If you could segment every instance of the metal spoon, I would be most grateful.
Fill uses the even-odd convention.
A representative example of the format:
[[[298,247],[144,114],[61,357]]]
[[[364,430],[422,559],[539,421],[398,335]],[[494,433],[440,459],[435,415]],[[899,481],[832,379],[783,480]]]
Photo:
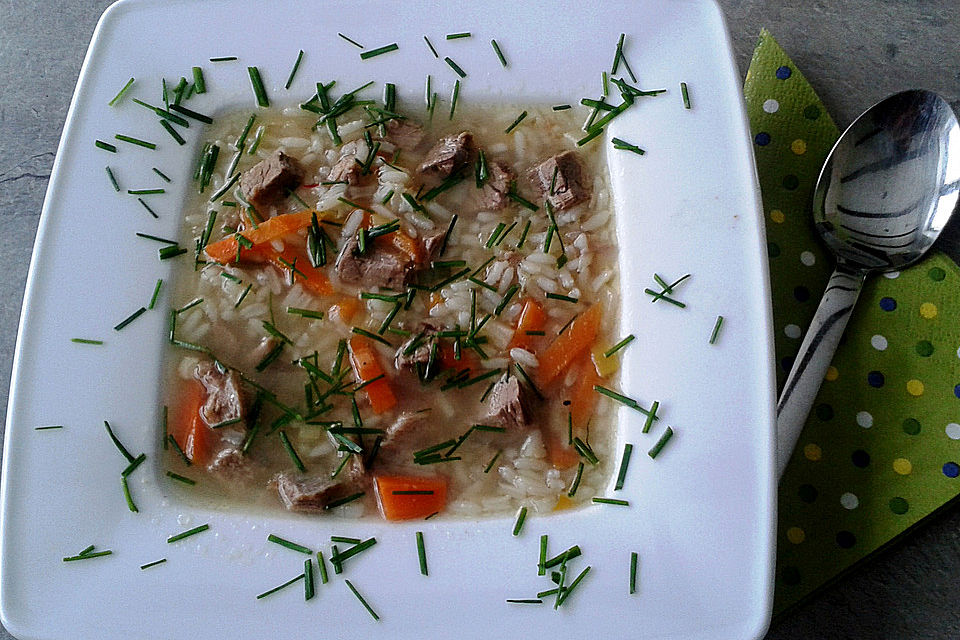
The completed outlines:
[[[838,261],[821,302],[803,340],[778,402],[778,469],[781,476],[795,446],[868,273],[900,270],[918,260],[927,252],[957,208],[960,185],[960,125],[950,105],[934,92],[914,90],[893,95],[870,108],[847,128],[829,154],[817,182],[813,200],[814,225]]]

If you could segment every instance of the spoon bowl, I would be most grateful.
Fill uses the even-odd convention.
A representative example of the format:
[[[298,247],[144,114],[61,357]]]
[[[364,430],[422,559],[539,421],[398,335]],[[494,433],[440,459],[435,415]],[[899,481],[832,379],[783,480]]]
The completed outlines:
[[[867,275],[872,272],[890,272],[909,266],[925,255],[956,210],[960,191],[960,125],[949,103],[932,91],[913,90],[893,95],[869,108],[846,129],[827,157],[814,191],[813,212],[815,227],[838,262],[806,334],[778,402],[778,464],[781,475],[791,455]]]

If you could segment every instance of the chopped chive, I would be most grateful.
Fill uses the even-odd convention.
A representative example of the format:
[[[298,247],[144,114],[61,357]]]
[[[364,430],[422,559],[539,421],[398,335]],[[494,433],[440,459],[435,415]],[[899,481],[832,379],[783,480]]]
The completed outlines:
[[[121,476],[126,477],[130,475],[146,458],[146,454],[141,453],[132,461],[128,465],[121,473]]]
[[[386,205],[390,200],[391,199],[395,192],[392,188],[381,200],[381,204]]]
[[[528,113],[525,109],[507,128],[504,132],[506,134],[510,133],[527,117]]]
[[[391,343],[381,336],[365,330],[359,327],[354,327],[351,329],[352,333],[366,337],[381,343],[389,347],[393,347],[392,343]]]
[[[315,594],[314,583],[314,578],[312,560],[308,557],[304,562],[304,592],[305,600],[309,600],[313,598]]]
[[[338,32],[338,34],[337,35],[346,41],[361,49],[365,48],[359,43],[350,38],[343,34]]]
[[[205,524],[171,536],[167,539],[167,543],[173,543],[207,530],[210,528],[209,524]]]
[[[347,537],[341,536],[331,536],[330,538],[331,542],[337,543],[354,544],[352,545],[359,544],[363,541],[358,538]]]
[[[513,297],[519,290],[519,284],[514,284],[507,290],[495,309],[494,315],[499,316],[509,303]]]
[[[256,597],[258,600],[273,594],[291,585],[300,580],[305,578],[305,574],[300,574],[294,578],[280,585],[258,595]]]
[[[175,450],[183,461],[187,466],[191,466],[191,461],[175,438],[173,434],[168,434],[168,441],[173,445]]]
[[[582,146],[597,137],[603,133],[603,128],[594,128],[587,132],[589,133],[585,136],[576,142],[577,146]]]
[[[129,510],[134,513],[139,513],[139,510],[134,502],[130,493],[128,484],[126,476],[121,476],[121,484],[125,500],[127,504]]]
[[[686,82],[681,82],[680,85],[683,103],[685,109],[691,109],[691,105],[689,97],[688,88]]]
[[[630,565],[629,593],[632,595],[636,593],[637,572],[638,566],[638,556],[637,552],[631,552]]]
[[[550,293],[546,293],[546,298],[551,299],[568,302],[574,303],[578,303],[580,299],[569,296],[560,294]]]
[[[232,177],[225,182],[218,190],[211,195],[209,202],[214,202],[225,195],[229,190],[240,178],[240,173],[233,173]]]
[[[491,39],[491,44],[503,68],[507,68],[508,64],[502,52],[500,47],[495,39]]]
[[[253,284],[249,284],[244,290],[239,297],[235,303],[233,308],[238,308],[251,289]]]
[[[160,260],[166,260],[182,255],[187,252],[188,249],[173,245],[163,247],[158,250],[158,255]]]
[[[453,119],[458,100],[460,89],[460,82],[461,81],[457,80],[453,88],[451,98],[451,105],[449,115],[449,119],[452,120]]]
[[[559,105],[556,105],[552,107],[553,112],[554,111],[559,111],[571,109],[573,107],[569,104],[563,104]]]
[[[433,495],[435,491],[431,490],[396,490],[391,492],[394,495]]]
[[[432,44],[427,37],[428,36],[423,36],[424,39],[431,52],[432,52],[435,57],[435,58],[439,58],[439,56],[436,50]]]
[[[44,426],[36,427],[33,429],[38,430],[43,430],[64,429],[63,425],[52,425],[48,426]]]
[[[127,193],[131,195],[150,195],[161,194],[165,193],[165,189],[161,188],[152,188],[150,189],[128,189]]]
[[[273,534],[269,534],[267,539],[268,541],[279,545],[289,549],[295,551],[308,555],[312,555],[313,551],[308,548],[280,537]]]
[[[329,510],[343,505],[356,500],[364,496],[365,492],[361,491],[337,500],[332,501],[324,506],[324,510]]]
[[[112,554],[112,550],[103,550],[105,551],[81,553],[75,556],[64,557],[62,560],[66,562],[88,559],[107,556]],[[87,549],[93,549],[92,545]]]
[[[192,69],[194,91],[197,95],[206,93],[205,82],[202,69],[201,67],[195,66]]]
[[[639,155],[645,155],[645,150],[633,144],[627,142],[614,136],[611,141],[615,149],[620,150],[625,150],[630,151]]]
[[[156,144],[154,143],[129,136],[122,134],[115,134],[115,139],[126,142],[152,150],[156,149]]]
[[[614,490],[621,490],[623,487],[632,452],[633,445],[627,442],[625,445]]]
[[[196,481],[184,476],[175,473],[170,471],[166,471],[166,476],[172,479],[185,484],[192,486],[196,485]]]
[[[506,603],[519,604],[543,604],[543,600],[539,599],[506,599]]]
[[[472,34],[469,32],[461,32],[459,33],[448,34],[445,36],[446,40],[452,40],[465,38],[469,38]]]
[[[521,196],[512,188],[507,193],[508,198],[516,202],[525,208],[531,211],[536,212],[540,208],[528,200],[527,200]]]
[[[179,242],[148,234],[138,232],[134,234],[139,237],[163,243],[169,245],[177,245]]]
[[[139,196],[137,199],[140,204],[155,218],[159,218],[158,214],[141,198]]]
[[[211,429],[217,429],[232,425],[242,423],[242,418],[238,417],[221,421],[211,425],[210,426]]]
[[[603,354],[605,358],[609,358],[617,352],[626,346],[635,339],[635,335],[630,334],[615,345],[610,349]]]
[[[107,151],[113,153],[117,153],[117,148],[113,145],[100,140],[95,140],[95,145],[99,148]]]
[[[317,562],[320,575],[321,584],[328,584],[328,576],[327,572],[326,565],[322,551],[317,551]]]
[[[517,249],[522,248],[528,233],[531,225],[531,221],[527,220],[524,227],[517,245]]]
[[[444,60],[461,78],[465,78],[467,74],[463,71],[461,67],[449,57],[445,57]]]
[[[672,428],[668,426],[657,442],[654,445],[648,452],[648,454],[652,459],[656,458],[663,448],[672,437],[674,432]]]
[[[511,534],[515,537],[519,536],[522,530],[525,520],[527,513],[527,506],[521,506],[517,514],[515,523]]]
[[[161,119],[160,122],[161,125],[177,143],[182,146],[186,144],[186,140],[182,137],[180,133],[173,128],[166,120]]]
[[[399,47],[397,43],[393,43],[371,50],[365,51],[360,53],[360,59],[365,60],[380,55],[397,50]]]
[[[127,92],[134,83],[136,78],[131,77],[127,82],[116,95],[108,104],[108,106],[116,106],[122,98]]]
[[[507,226],[502,222],[497,224],[494,230],[489,237],[485,244],[485,248],[491,248],[503,230]]]
[[[115,190],[115,191],[120,192],[120,188],[118,183],[110,167],[108,165],[105,169],[111,183]]]
[[[269,100],[258,68],[254,66],[247,67],[247,69],[256,101],[259,107],[269,107]]]
[[[219,57],[208,58],[210,62],[219,62],[234,61],[238,59],[236,56],[223,56]]]
[[[245,141],[254,123],[256,117],[256,113],[250,115],[247,122],[240,135],[234,144],[234,150],[241,151],[245,144]]]
[[[629,502],[626,500],[608,498],[600,497],[593,497],[592,500],[593,503],[602,504],[607,504],[621,506],[629,506]]]
[[[290,314],[298,315],[302,317],[314,319],[323,319],[324,313],[320,311],[291,307],[287,307],[286,312]]]
[[[661,300],[682,308],[686,308],[686,304],[682,302],[669,297],[668,297],[664,291],[658,292],[648,288],[643,291],[654,298],[650,302],[655,302]]]
[[[574,497],[579,487],[579,486],[585,466],[583,462],[578,462],[578,466],[576,474],[574,480],[568,493],[568,497]]]
[[[562,589],[558,596],[557,605],[562,605],[563,603],[569,596],[591,569],[591,566],[586,566],[568,587]]]
[[[295,76],[301,63],[304,53],[305,52],[301,49],[292,68],[285,84],[285,89],[289,90]]]
[[[420,570],[422,575],[427,576],[428,572],[427,562],[425,549],[423,535],[422,531],[416,531],[416,540]]]
[[[377,542],[375,538],[370,538],[354,545],[342,553],[338,550],[336,546],[332,546],[334,550],[331,556],[331,563],[334,564],[336,574],[342,572],[342,565],[344,561],[365,551],[375,545]]]
[[[494,456],[484,468],[484,473],[489,473],[495,463],[503,451],[498,450]]]
[[[592,465],[596,465],[599,463],[599,459],[590,446],[590,445],[578,437],[574,437],[573,440],[573,445],[579,455],[585,459]]]
[[[284,430],[279,430],[279,437],[283,446],[299,471],[304,472],[306,469],[301,459],[294,448],[292,444],[289,440]]]
[[[153,567],[166,562],[167,561],[166,557],[158,560],[139,566],[142,571],[143,570]]]
[[[544,568],[549,569],[580,556],[582,552],[578,545],[574,545],[556,556],[544,562]]]
[[[157,168],[153,167],[152,170],[154,172],[166,182],[169,183],[173,181]]]
[[[117,437],[111,427],[108,421],[104,420],[104,424],[110,438],[123,456],[127,459],[128,463],[132,463],[135,459],[123,445]]]
[[[98,345],[102,345],[105,343],[101,340],[81,338],[71,338],[71,342],[81,344]]]
[[[594,390],[599,393],[619,402],[629,407],[640,410],[640,404],[635,400],[626,396],[606,388],[599,385],[594,385]],[[644,413],[648,413],[645,410]]]
[[[545,575],[546,571],[545,566],[548,538],[547,534],[541,534],[539,542],[539,552],[538,575]]]
[[[606,97],[609,93],[609,89],[608,76],[606,71],[602,71],[602,95]]]
[[[708,343],[712,345],[715,344],[724,321],[724,317],[722,315],[718,315],[716,321]]]
[[[379,616],[371,607],[363,597],[353,585],[349,579],[345,579],[344,581],[348,587],[368,612],[375,620],[379,621]]]
[[[195,298],[179,309],[175,310],[175,313],[178,315],[202,303],[204,298]]]

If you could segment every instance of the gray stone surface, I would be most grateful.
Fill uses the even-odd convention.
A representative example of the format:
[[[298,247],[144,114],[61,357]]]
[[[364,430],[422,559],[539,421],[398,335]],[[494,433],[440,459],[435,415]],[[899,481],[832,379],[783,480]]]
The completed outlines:
[[[746,70],[759,29],[767,26],[812,83],[841,127],[849,123],[861,110],[889,93],[912,87],[925,87],[939,92],[960,107],[960,50],[955,41],[960,29],[960,7],[955,0],[851,0],[719,0],[726,13],[741,71]],[[109,2],[102,0],[0,0],[0,224],[3,230],[0,259],[0,389],[7,390],[26,272],[48,177],[77,75],[97,18]],[[953,507],[774,625],[768,640],[960,638],[960,510]],[[5,401],[0,404],[0,425],[5,419]],[[0,640],[13,637],[0,629]]]

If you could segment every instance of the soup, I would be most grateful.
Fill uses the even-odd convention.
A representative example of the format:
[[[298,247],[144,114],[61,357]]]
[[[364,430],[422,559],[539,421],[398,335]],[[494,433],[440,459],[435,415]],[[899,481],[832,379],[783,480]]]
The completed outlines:
[[[182,239],[197,252],[178,258],[168,385],[170,465],[198,480],[204,494],[219,500],[354,517],[378,512],[390,520],[447,514],[473,517],[509,513],[522,506],[541,514],[570,507],[595,496],[610,476],[615,412],[613,403],[599,402],[595,387],[611,384],[618,356],[606,355],[616,338],[618,307],[617,253],[608,184],[598,145],[576,146],[580,124],[572,111],[546,107],[458,106],[456,113],[396,113],[396,104],[365,104],[349,94],[337,119],[312,114],[310,106],[223,115],[210,128],[197,165],[198,196],[185,210]]]

